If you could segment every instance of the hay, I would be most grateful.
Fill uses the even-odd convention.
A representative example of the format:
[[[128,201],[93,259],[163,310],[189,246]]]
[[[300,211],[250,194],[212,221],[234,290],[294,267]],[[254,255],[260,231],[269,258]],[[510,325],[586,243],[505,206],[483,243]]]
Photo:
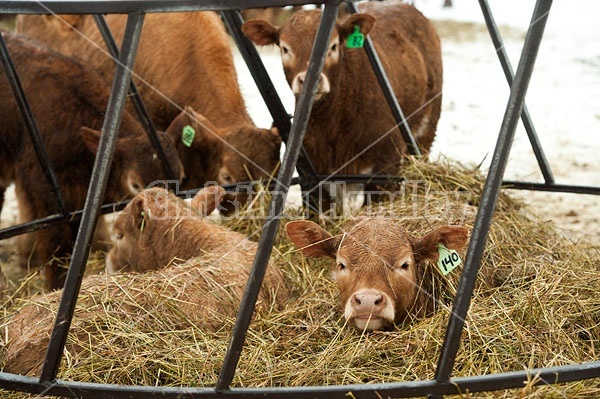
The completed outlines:
[[[550,223],[537,220],[528,213],[526,204],[503,191],[498,203],[453,375],[464,376],[503,372],[584,362],[600,359],[600,252],[584,242],[573,243],[562,237]],[[271,259],[281,267],[293,297],[284,308],[265,307],[253,320],[233,383],[237,387],[294,386],[391,382],[433,378],[451,307],[459,272],[454,270],[447,278],[432,268],[431,289],[439,300],[434,316],[397,326],[393,331],[364,334],[345,327],[343,316],[337,308],[337,289],[327,278],[329,265],[326,260],[304,258],[285,238],[282,228]],[[219,323],[209,326],[191,310],[182,311],[181,291],[166,291],[165,285],[149,274],[133,276],[90,276],[84,286],[97,288],[79,298],[76,315],[59,379],[106,383],[175,386],[214,386],[229,339],[237,303],[231,287],[213,286],[215,295],[226,302],[213,312]],[[478,170],[445,161],[429,164],[414,159],[402,172],[408,181],[393,202],[370,210],[395,217],[409,230],[420,236],[438,224],[460,224],[472,228],[484,179]],[[519,390],[484,393],[476,396],[498,398],[597,397],[600,393],[597,379],[538,388],[528,385]],[[222,222],[250,235],[260,232],[261,221],[236,219]],[[118,302],[114,293],[102,288],[108,279],[113,281],[121,292]],[[183,273],[197,273],[200,267],[188,264],[176,266]],[[332,218],[325,227],[334,233],[343,221]],[[18,311],[36,299],[21,299],[10,311]],[[255,214],[266,211],[251,207],[248,212]],[[202,295],[196,293],[193,300],[202,301]],[[11,319],[8,311],[3,324]],[[297,216],[293,209],[287,216]],[[185,301],[193,308],[194,301]]]

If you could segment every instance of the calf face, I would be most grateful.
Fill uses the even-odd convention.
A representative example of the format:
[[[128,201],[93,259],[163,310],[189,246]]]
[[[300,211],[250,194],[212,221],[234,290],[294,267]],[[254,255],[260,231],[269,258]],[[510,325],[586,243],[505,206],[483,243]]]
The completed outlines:
[[[442,226],[418,239],[413,239],[396,223],[390,219],[366,218],[355,224],[347,226],[343,235],[333,236],[314,222],[306,221],[291,221],[286,226],[286,232],[295,245],[307,256],[316,257],[328,257],[334,260],[331,271],[333,279],[338,285],[344,316],[348,323],[360,330],[376,330],[388,328],[394,323],[403,321],[408,315],[417,312],[416,306],[419,296],[428,294],[419,292],[421,273],[419,264],[427,259],[437,260],[438,255],[437,245],[441,243],[449,249],[461,249],[467,240],[467,229],[456,226]]]
[[[148,186],[167,179],[162,165],[153,147],[143,132],[139,131],[134,135],[128,135],[117,140],[110,175],[115,177],[115,182],[109,185],[107,197],[116,200],[135,196]],[[167,160],[176,178],[180,181],[184,178],[184,170],[171,137],[163,132],[158,132],[157,136]],[[87,148],[95,154],[97,151],[101,132],[84,126],[81,130],[81,137]]]
[[[286,78],[295,95],[299,96],[303,85],[313,44],[322,14],[320,10],[303,10],[295,13],[279,28],[263,20],[249,20],[242,27],[243,33],[258,45],[268,45],[275,44],[279,46],[281,52],[282,62]],[[338,75],[339,66],[346,50],[344,44],[349,35],[354,31],[356,26],[362,34],[367,35],[374,26],[375,18],[366,14],[355,14],[338,23],[330,39],[325,61],[315,97],[315,102],[331,91],[332,79]]]

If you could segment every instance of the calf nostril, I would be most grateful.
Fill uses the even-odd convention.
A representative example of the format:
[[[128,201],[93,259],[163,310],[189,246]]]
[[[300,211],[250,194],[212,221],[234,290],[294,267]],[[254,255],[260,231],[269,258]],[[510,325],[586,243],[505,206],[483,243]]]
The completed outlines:
[[[383,304],[384,300],[384,297],[381,295],[380,295],[375,299],[374,303],[375,305],[379,305]]]
[[[362,304],[361,300],[358,295],[354,295],[353,297],[355,304],[360,305]]]

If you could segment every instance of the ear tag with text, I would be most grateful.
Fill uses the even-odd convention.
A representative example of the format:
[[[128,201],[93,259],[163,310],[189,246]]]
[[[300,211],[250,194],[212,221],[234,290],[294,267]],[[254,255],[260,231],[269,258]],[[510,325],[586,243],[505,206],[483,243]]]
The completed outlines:
[[[182,132],[182,136],[181,138],[183,144],[188,147],[191,147],[192,144],[196,133],[194,128],[189,125],[187,125],[183,128]]]
[[[364,44],[365,36],[365,35],[360,32],[360,27],[358,26],[354,26],[354,32],[349,35],[347,39],[346,46],[348,48],[362,48]]]
[[[438,244],[438,248],[439,258],[437,264],[441,271],[443,275],[447,275],[449,273],[455,268],[462,264],[462,260],[460,258],[457,251],[447,249],[443,244]]]

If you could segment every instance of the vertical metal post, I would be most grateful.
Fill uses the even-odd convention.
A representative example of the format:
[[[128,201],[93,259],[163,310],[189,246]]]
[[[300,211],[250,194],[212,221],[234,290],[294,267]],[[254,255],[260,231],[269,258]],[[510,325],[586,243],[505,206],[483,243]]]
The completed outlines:
[[[130,97],[138,115],[140,121],[143,126],[149,140],[157,154],[158,158],[162,165],[166,176],[168,180],[178,180],[164,152],[157,135],[156,129],[137,89],[135,83],[131,80],[129,89]],[[99,14],[94,14],[93,16],[97,26],[111,55],[115,61],[115,64],[118,64],[119,54],[119,50],[104,17]]]
[[[18,106],[20,110],[32,144],[34,148],[39,164],[55,198],[61,215],[66,216],[68,212],[65,201],[62,195],[56,175],[52,166],[41,135],[30,107],[27,101],[21,84],[14,65],[10,57],[9,52],[3,37],[0,33],[0,61],[4,70],[6,77]]]
[[[294,121],[290,133],[290,138],[281,166],[273,193],[268,215],[263,226],[261,238],[241,304],[232,336],[216,386],[217,393],[228,390],[233,379],[242,348],[265,272],[279,224],[279,219],[284,209],[285,201],[294,170],[300,151],[317,87],[318,79],[322,70],[329,40],[335,24],[338,3],[330,2],[325,5],[320,25],[316,37],[309,64],[305,81],[295,110]]]
[[[89,252],[90,247],[107,183],[116,144],[119,127],[131,76],[130,72],[134,61],[139,41],[144,18],[144,13],[133,13],[128,15],[121,55],[116,71],[105,117],[98,149],[81,221],[56,319],[49,343],[40,379],[41,383],[52,381],[56,378],[67,336],[71,323]]]
[[[461,275],[441,354],[439,359],[435,378],[436,382],[448,382],[450,377],[458,349],[478,270],[480,266],[483,253],[492,218],[495,208],[515,131],[524,103],[525,97],[545,27],[552,0],[538,0],[535,7],[531,24],[526,37],[514,82],[511,87],[511,91],[488,174],[483,190],[479,209],[476,217],[471,240],[467,252],[465,265]]]
[[[412,155],[422,155],[418,146],[395,94],[375,49],[372,42],[371,38],[367,36],[364,45],[365,52],[371,64],[376,77],[392,113],[398,127],[407,146],[408,153]],[[346,1],[346,5],[349,11],[354,14],[359,12],[357,5],[350,1]]]
[[[512,87],[514,75],[507,53],[489,5],[487,0],[479,0],[486,25],[500,62],[508,84]],[[545,155],[526,105],[524,104],[521,118],[537,161],[544,179],[547,184],[554,184],[555,180],[548,162]]]

